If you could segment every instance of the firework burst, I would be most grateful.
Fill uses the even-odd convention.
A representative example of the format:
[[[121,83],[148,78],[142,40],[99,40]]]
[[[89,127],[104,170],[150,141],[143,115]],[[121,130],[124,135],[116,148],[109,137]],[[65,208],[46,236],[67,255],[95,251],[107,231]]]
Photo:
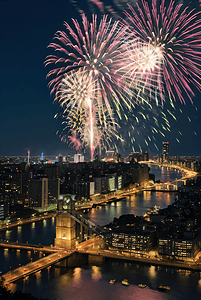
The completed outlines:
[[[144,89],[147,93],[151,93],[152,97],[156,98],[160,97],[163,103],[164,93],[169,95],[170,102],[178,97],[181,103],[185,103],[185,94],[191,101],[194,94],[192,87],[195,86],[200,90],[201,69],[201,27],[200,12],[195,12],[186,7],[181,4],[176,4],[174,0],[169,1],[163,0],[152,0],[151,4],[143,0],[136,3],[136,9],[129,5],[131,12],[125,11],[127,21],[123,20],[124,24],[130,27],[132,37],[127,46],[130,52],[129,56],[128,67],[126,74],[131,76],[131,81],[137,85],[144,85]]]
[[[96,104],[99,108],[106,107],[111,118],[113,119],[113,110],[122,105],[129,105],[130,97],[124,97],[122,94],[122,90],[127,96],[131,94],[129,87],[126,81],[122,81],[122,77],[118,71],[120,67],[122,55],[125,50],[122,41],[126,32],[126,26],[120,25],[119,21],[112,23],[111,19],[107,20],[107,16],[103,16],[98,26],[97,15],[93,15],[92,23],[89,23],[86,16],[82,14],[82,25],[81,27],[77,20],[73,20],[74,28],[65,22],[66,31],[58,31],[55,35],[56,42],[49,45],[49,48],[54,49],[58,55],[51,55],[47,56],[45,63],[46,66],[53,65],[53,69],[49,71],[48,76],[51,93],[56,93],[57,97],[59,97],[57,93],[60,87],[60,83],[68,72],[74,73],[80,70],[85,71],[91,82],[95,82],[97,91],[99,91],[96,96]]]
[[[70,72],[63,78],[58,87],[55,100],[59,103],[62,110],[62,124],[64,127],[61,134],[61,139],[66,142],[66,136],[77,151],[80,147],[89,146],[92,160],[94,151],[98,146],[100,148],[110,144],[112,137],[117,136],[116,131],[117,125],[104,108],[97,105],[97,98],[100,92],[97,88],[96,81],[91,82],[91,78],[86,71],[78,70],[75,72]]]

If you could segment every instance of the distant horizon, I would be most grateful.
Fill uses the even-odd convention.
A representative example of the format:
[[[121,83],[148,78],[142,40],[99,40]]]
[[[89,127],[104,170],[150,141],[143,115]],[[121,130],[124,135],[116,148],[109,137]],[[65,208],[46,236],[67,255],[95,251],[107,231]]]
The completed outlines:
[[[184,154],[180,155],[176,154],[169,154],[169,157],[179,156],[180,157],[201,157],[201,154]],[[76,153],[72,154],[65,154],[65,155],[61,153],[57,154],[44,154],[44,158],[47,157],[56,157],[60,155],[65,157],[69,155],[73,157]],[[0,155],[0,158],[5,157],[23,157],[25,158],[29,156],[27,155],[20,155],[22,154],[18,155],[13,154],[11,155]],[[143,153],[144,152],[139,152],[137,151],[135,152],[131,152],[125,156],[121,153],[118,153],[121,155],[125,157],[132,153]],[[30,158],[33,157],[41,157],[41,154],[33,155],[32,156],[30,152]],[[156,156],[161,153],[156,154],[152,154],[150,155],[151,154],[147,151],[143,151],[146,152],[148,152],[151,157],[152,156]],[[103,157],[104,157],[104,155],[100,156]],[[85,156],[84,153],[83,155]],[[87,159],[87,154],[86,157]]]

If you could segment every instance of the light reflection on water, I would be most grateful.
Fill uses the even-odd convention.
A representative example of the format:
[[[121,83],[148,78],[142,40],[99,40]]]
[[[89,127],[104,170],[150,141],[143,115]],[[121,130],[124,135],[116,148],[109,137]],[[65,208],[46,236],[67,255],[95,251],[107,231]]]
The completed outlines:
[[[31,275],[27,281],[19,281],[15,288],[30,292],[37,297],[46,298],[50,300],[56,299],[65,300],[69,299],[74,300],[80,299],[81,300],[99,299],[110,300],[122,299],[155,300],[167,300],[200,299],[201,294],[201,286],[200,274],[193,272],[187,276],[184,274],[180,274],[174,269],[162,267],[144,265],[127,262],[128,263],[112,261],[108,260],[104,265],[96,266],[91,266],[85,265],[81,267],[70,269],[52,267],[49,271],[45,270],[35,275]],[[158,290],[160,284],[168,285],[172,288],[169,292],[165,293]],[[124,278],[128,279],[130,284],[128,287],[122,286],[121,282]],[[140,289],[137,285],[142,282],[148,285],[145,289]],[[112,285],[108,282],[112,279],[116,279],[116,284]]]
[[[41,271],[37,271],[39,272],[35,273],[36,279],[36,285],[37,287],[41,286]]]
[[[156,267],[154,266],[150,266],[149,273],[150,276],[153,280],[156,276]]]
[[[92,266],[92,280],[97,281],[101,278],[102,278],[102,275],[100,271],[100,267],[96,266]]]
[[[78,268],[71,269],[52,267],[30,276],[28,279],[19,281],[15,284],[11,284],[11,290],[19,289],[27,293],[31,293],[37,297],[52,300],[89,300],[93,299],[98,300],[115,300],[119,299],[126,300],[134,299],[143,300],[167,300],[200,299],[201,293],[201,281],[200,273],[180,273],[173,269],[132,263],[119,261],[106,261],[106,263],[100,266],[91,266],[85,265]],[[132,213],[138,215],[144,214],[148,209],[156,204],[165,207],[174,201],[175,195],[171,193],[158,193],[144,192],[144,194],[133,195],[125,200],[105,206],[97,207],[91,210],[88,215],[97,223],[101,225],[108,224],[115,217],[128,213]],[[55,233],[55,218],[44,221],[29,224],[10,231],[0,232],[0,238],[9,239],[13,241],[26,242],[37,244],[41,243],[47,245],[53,244]],[[20,264],[25,264],[33,258],[34,260],[34,255],[40,256],[43,254],[23,251],[16,252],[16,251],[0,249],[0,265],[4,272],[9,271],[10,264],[14,269]],[[168,293],[159,292],[157,288],[161,284],[170,285],[171,289]],[[129,287],[122,286],[121,282],[126,277],[130,283]],[[148,285],[145,289],[141,289],[136,285],[140,283],[144,283]],[[115,278],[118,282],[114,285],[109,284],[109,281]],[[169,177],[173,176],[169,169],[168,174]],[[191,288],[194,294],[192,298]],[[166,176],[164,171],[163,176]]]
[[[5,235],[5,239],[8,240],[10,239],[11,233],[13,231],[9,230],[6,230]]]
[[[81,274],[82,270],[80,267],[76,267],[74,270],[73,277],[74,275],[74,282],[75,284],[80,283],[81,278]]]
[[[160,206],[162,208],[166,207],[175,201],[176,193],[166,193],[146,191],[145,192],[131,195],[126,197],[126,200],[121,201],[112,203],[106,206],[98,206],[90,210],[87,214],[93,221],[100,225],[105,225],[113,221],[114,217],[118,217],[123,214],[132,214],[141,216],[151,209],[150,208],[156,205]]]

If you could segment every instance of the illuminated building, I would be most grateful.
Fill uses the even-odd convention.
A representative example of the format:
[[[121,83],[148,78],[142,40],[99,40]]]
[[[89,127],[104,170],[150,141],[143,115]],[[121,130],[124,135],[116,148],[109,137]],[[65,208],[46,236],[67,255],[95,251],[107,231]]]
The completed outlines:
[[[29,166],[30,162],[30,151],[28,151],[27,159],[27,163]]]
[[[103,177],[99,177],[95,178],[94,176],[95,186],[95,193],[98,194],[98,193],[100,194],[104,194],[108,193],[108,178],[105,176],[101,176]]]
[[[188,238],[188,239],[183,237],[182,239],[168,238],[159,238],[159,247],[158,251],[159,255],[165,256],[172,257],[175,259],[181,259],[194,258],[197,253],[200,247],[198,236],[194,237],[192,235],[192,239]]]
[[[48,205],[48,178],[41,178],[37,179],[31,179],[29,182],[28,187],[29,205],[31,207],[39,207],[43,208]]]
[[[128,162],[132,163],[134,162],[145,161],[149,161],[149,156],[148,152],[133,152],[129,154],[128,158]]]
[[[106,151],[106,161],[111,162],[115,161],[114,160],[115,152],[113,151]]]
[[[77,195],[76,196],[77,200],[81,200],[82,198],[89,199],[90,199],[90,195],[94,194],[94,182],[75,182],[73,185],[73,193]]]
[[[109,249],[116,250],[125,250],[133,252],[143,253],[147,253],[148,252],[153,248],[154,234],[153,232],[147,231],[138,230],[132,233],[118,232],[113,232],[109,235],[106,238],[106,245]]]
[[[41,152],[41,161],[45,160],[44,159],[44,152]]]
[[[84,162],[84,156],[81,154],[75,154],[74,157],[74,163],[83,162]]]
[[[108,190],[111,192],[116,190],[115,180],[116,182],[115,177],[115,175],[112,176],[109,176],[108,181]]]
[[[162,156],[163,162],[169,162],[169,142],[163,142],[162,145]]]
[[[72,195],[68,194],[66,195],[60,195],[60,198],[58,202],[58,208],[57,206],[58,213],[56,219],[56,231],[55,246],[57,247],[61,247],[66,249],[70,249],[75,245],[76,239],[76,222],[72,217],[71,219],[70,214],[69,212],[73,211],[75,207],[74,202],[75,204],[75,195]]]
[[[2,200],[0,200],[0,220],[3,220],[5,217],[5,212],[4,201]]]
[[[51,203],[56,203],[59,198],[60,192],[60,178],[50,178],[52,179],[48,179],[48,201],[49,205]]]

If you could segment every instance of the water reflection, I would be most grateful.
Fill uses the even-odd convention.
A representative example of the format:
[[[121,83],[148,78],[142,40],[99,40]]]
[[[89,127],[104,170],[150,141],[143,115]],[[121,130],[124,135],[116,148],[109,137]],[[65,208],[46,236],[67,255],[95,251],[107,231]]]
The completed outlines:
[[[17,249],[16,252],[16,257],[19,261],[20,257],[21,253],[20,254],[20,249]]]
[[[100,271],[100,267],[94,266],[92,266],[92,275],[91,275],[93,280],[96,281],[98,281],[102,276]]]
[[[31,252],[32,251],[27,251],[27,256],[28,260],[31,260],[31,255],[32,257]]]
[[[105,225],[112,221],[113,221],[114,217],[118,217],[123,214],[127,214],[142,215],[146,213],[149,209],[155,205],[159,205],[162,209],[166,207],[175,201],[176,193],[169,193],[153,192],[147,191],[140,194],[135,194],[126,197],[126,200],[110,204],[104,207],[100,207],[92,208],[87,214],[92,220],[101,225]]]
[[[4,251],[4,256],[5,260],[7,260],[8,262],[9,256],[9,252],[8,248],[5,248]]]
[[[150,278],[154,279],[156,276],[156,267],[154,266],[150,266],[149,271]]]
[[[36,283],[37,287],[40,287],[41,283],[41,271],[37,271],[39,272],[35,273],[36,279]]]
[[[52,267],[45,270],[32,276],[24,282],[20,281],[15,285],[16,289],[24,289],[25,292],[31,293],[39,298],[46,298],[50,300],[57,299],[64,300],[69,299],[73,300],[102,299],[106,300],[129,299],[147,299],[151,300],[172,299],[190,299],[190,291],[192,288],[196,295],[194,299],[199,299],[201,291],[201,280],[198,274],[191,275],[172,273],[171,269],[160,268],[152,266],[148,267],[140,264],[107,261],[102,267],[87,265],[73,269]],[[132,213],[136,215],[143,215],[148,209],[156,204],[165,207],[174,201],[175,195],[166,193],[152,193],[147,191],[143,193],[130,196],[124,201],[115,203],[105,206],[93,208],[88,215],[93,220],[101,225],[107,224],[117,217],[123,214]],[[15,241],[20,237],[19,241],[23,242],[30,241],[28,243],[48,245],[53,244],[55,233],[55,217],[45,221],[24,225],[18,232],[18,229],[0,233],[0,238],[9,239]],[[2,249],[1,256],[0,265],[7,265],[4,270],[8,271],[10,265],[17,267],[19,263],[24,264],[30,261],[34,253],[22,251],[18,253]],[[162,282],[170,285],[171,289],[170,293],[166,294],[160,292],[156,289]],[[121,285],[122,278],[128,278],[130,282],[130,286],[128,288]],[[137,283],[145,283],[149,286],[144,289],[138,288]],[[117,278],[117,282],[115,286],[109,284],[109,279]],[[173,176],[169,170],[168,176]]]
[[[17,232],[18,236],[21,236],[22,228],[22,226],[17,226]]]
[[[80,282],[81,277],[81,273],[82,269],[78,267],[74,269],[74,274],[73,272],[74,279],[74,283],[76,283],[76,284]]]
[[[59,268],[54,268],[54,275],[55,277],[59,277],[60,275],[60,273],[61,269]]]
[[[5,239],[8,240],[10,239],[11,234],[11,230],[6,230],[5,235]]]

